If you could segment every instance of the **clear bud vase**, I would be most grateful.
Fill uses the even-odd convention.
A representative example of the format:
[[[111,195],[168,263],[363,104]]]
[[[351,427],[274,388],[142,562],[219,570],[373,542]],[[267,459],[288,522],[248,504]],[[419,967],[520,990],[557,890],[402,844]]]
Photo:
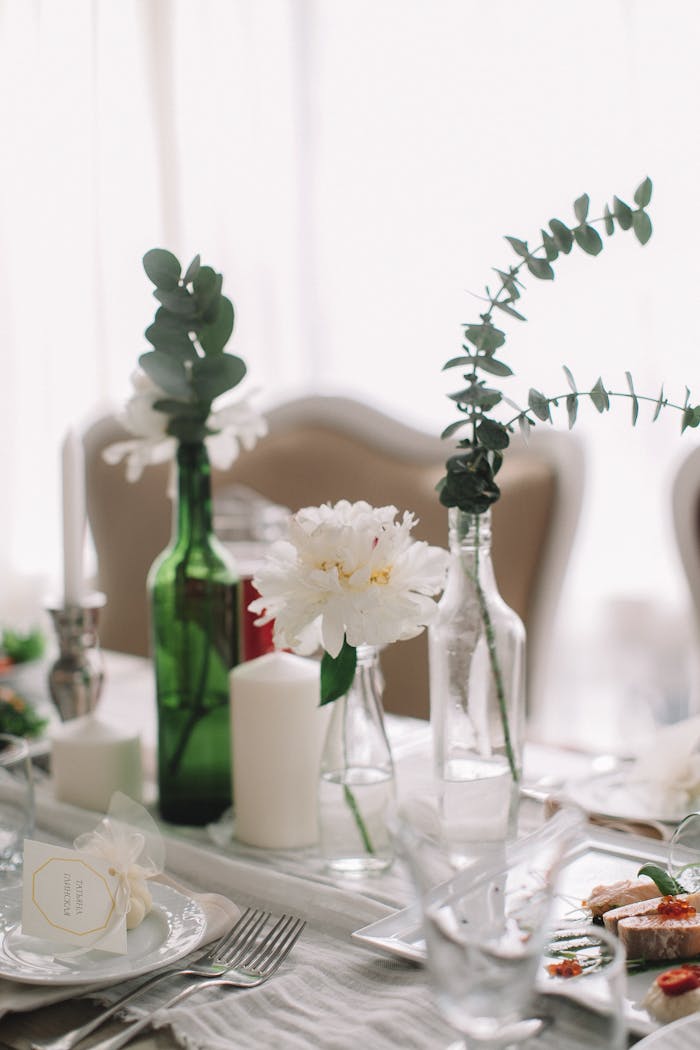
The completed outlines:
[[[384,725],[382,702],[383,681],[379,664],[378,649],[372,646],[359,646],[357,650],[357,665],[354,680],[347,694],[334,702],[321,760],[319,796],[319,823],[321,852],[328,868],[337,874],[360,876],[379,873],[387,868],[393,860],[393,850],[387,828],[387,818],[395,799],[394,765]]]
[[[519,617],[503,600],[497,588],[491,558],[491,512],[473,516],[452,508],[449,513],[450,568],[436,619],[429,627],[430,701],[435,768],[442,833],[457,865],[473,858],[484,844],[502,842],[516,832],[525,708],[525,630]]]

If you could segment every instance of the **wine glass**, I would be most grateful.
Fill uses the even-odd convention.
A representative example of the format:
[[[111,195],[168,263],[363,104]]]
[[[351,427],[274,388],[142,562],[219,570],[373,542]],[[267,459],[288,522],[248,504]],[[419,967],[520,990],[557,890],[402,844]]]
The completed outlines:
[[[700,812],[691,812],[677,826],[669,842],[668,863],[668,871],[682,886],[685,891],[696,892],[700,889]]]
[[[566,853],[580,835],[584,818],[579,810],[565,807],[540,829],[518,841],[493,848],[478,861],[455,873],[448,846],[440,838],[427,835],[408,823],[404,812],[394,824],[398,850],[406,861],[419,894],[427,953],[427,967],[438,1005],[444,1016],[464,1038],[452,1048],[500,1050],[524,1044],[548,1025],[547,1017],[528,1014],[547,936],[547,924],[557,875]]]

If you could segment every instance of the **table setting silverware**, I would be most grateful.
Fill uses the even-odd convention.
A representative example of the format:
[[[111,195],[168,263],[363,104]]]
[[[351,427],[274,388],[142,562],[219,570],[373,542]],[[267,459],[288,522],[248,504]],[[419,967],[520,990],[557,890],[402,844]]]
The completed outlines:
[[[305,921],[291,916],[282,916],[269,931],[262,941],[243,950],[236,962],[222,977],[203,978],[188,985],[159,1007],[159,1011],[168,1010],[184,1001],[203,989],[215,987],[227,987],[239,989],[249,989],[263,984],[273,976],[288,956],[306,925]],[[92,1050],[118,1050],[132,1040],[138,1033],[151,1024],[153,1015],[148,1014],[116,1035],[93,1045]]]
[[[276,921],[262,939],[258,939],[271,917],[270,912],[247,908],[232,929],[212,945],[200,958],[186,966],[172,966],[156,974],[127,993],[88,1022],[52,1040],[31,1043],[31,1050],[70,1050],[74,1047],[135,998],[167,979],[188,976],[194,980],[163,1006],[168,1006],[219,979],[228,986],[253,987],[268,979],[286,957],[305,925],[303,921],[284,915]],[[150,1016],[135,1024],[143,1027],[149,1022]],[[104,1045],[112,1046],[112,1041],[107,1041]]]

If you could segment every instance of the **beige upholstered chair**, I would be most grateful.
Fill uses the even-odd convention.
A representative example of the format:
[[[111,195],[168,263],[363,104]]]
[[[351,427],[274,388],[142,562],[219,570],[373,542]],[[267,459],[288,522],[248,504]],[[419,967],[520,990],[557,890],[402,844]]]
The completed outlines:
[[[449,448],[436,437],[412,429],[363,404],[344,398],[314,396],[283,404],[267,413],[270,433],[252,452],[243,454],[228,473],[213,473],[214,496],[233,483],[244,485],[293,510],[345,498],[411,510],[421,519],[413,534],[434,544],[447,546],[447,513],[434,494]],[[571,435],[543,428],[534,431],[527,445],[515,438],[498,478],[503,495],[494,508],[494,565],[504,599],[523,617],[528,633],[528,687],[531,704],[536,704],[546,667],[544,657],[580,510],[584,461],[579,444]],[[108,595],[100,633],[105,647],[145,654],[148,647],[145,578],[149,565],[170,537],[171,508],[166,493],[168,467],[149,467],[138,483],[127,483],[123,467],[108,467],[101,459],[102,448],[125,435],[112,417],[94,423],[85,436],[88,513],[98,559],[98,587]],[[426,635],[387,648],[381,660],[386,679],[385,703],[388,710],[423,717],[429,715]]]
[[[686,577],[695,612],[698,630],[700,630],[700,447],[695,447],[681,462],[673,482],[672,499],[673,521],[679,553]]]

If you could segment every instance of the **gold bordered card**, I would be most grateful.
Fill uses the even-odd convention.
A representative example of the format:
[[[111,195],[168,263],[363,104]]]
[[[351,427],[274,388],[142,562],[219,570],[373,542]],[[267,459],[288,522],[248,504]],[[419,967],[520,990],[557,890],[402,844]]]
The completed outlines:
[[[85,950],[98,949],[118,954],[126,954],[127,948],[124,889],[121,878],[109,861],[91,854],[25,839],[24,853],[22,919],[22,933],[61,945],[68,945]]]

